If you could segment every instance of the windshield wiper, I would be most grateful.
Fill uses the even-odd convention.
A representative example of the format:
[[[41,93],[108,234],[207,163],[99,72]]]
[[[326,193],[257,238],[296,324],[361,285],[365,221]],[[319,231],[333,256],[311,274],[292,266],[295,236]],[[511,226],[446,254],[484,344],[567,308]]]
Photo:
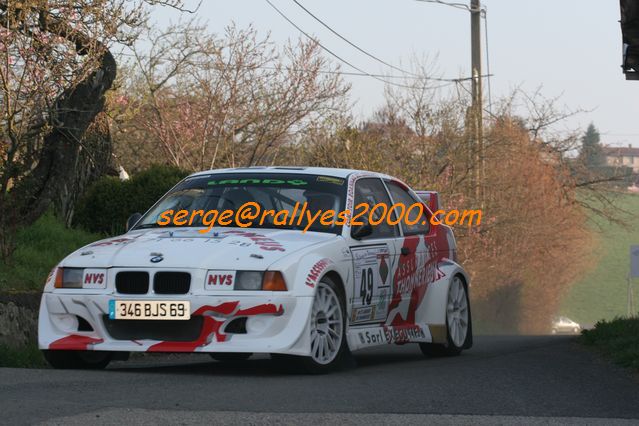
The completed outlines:
[[[134,229],[144,229],[162,227],[167,227],[156,223],[149,223],[147,224],[142,224],[137,226],[136,225]]]
[[[135,230],[139,229],[160,228],[183,228],[188,227],[186,226],[179,226],[174,224],[160,225],[156,223],[147,223],[149,224],[144,224],[137,226],[134,228]],[[193,227],[204,226],[202,225],[194,225],[187,226],[190,227],[193,226]]]

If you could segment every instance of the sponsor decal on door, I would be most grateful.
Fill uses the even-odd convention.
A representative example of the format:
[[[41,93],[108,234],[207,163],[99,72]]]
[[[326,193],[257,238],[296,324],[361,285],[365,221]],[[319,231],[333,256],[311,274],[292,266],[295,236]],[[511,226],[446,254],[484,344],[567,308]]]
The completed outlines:
[[[391,259],[389,250],[386,244],[361,247],[351,247],[354,267],[354,286],[351,322],[353,324],[380,321],[384,321],[387,316],[391,287]]]

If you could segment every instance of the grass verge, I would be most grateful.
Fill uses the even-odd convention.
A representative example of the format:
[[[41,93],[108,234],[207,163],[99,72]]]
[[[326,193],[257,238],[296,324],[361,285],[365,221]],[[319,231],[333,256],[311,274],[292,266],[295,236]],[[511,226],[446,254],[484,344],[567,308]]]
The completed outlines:
[[[590,330],[585,330],[579,340],[585,345],[593,347],[612,360],[619,365],[639,370],[639,318],[619,318],[609,321],[601,321],[596,324],[594,329]]]
[[[597,236],[597,246],[593,248],[594,259],[596,263],[583,277],[574,284],[563,299],[560,313],[582,324],[593,324],[602,319],[610,320],[627,314],[627,274],[629,270],[630,258],[629,249],[632,244],[639,245],[639,194],[628,194],[618,195],[610,194],[616,201],[616,208],[634,215],[627,215],[620,212],[620,217],[627,222],[627,227],[612,223],[601,217],[593,217],[592,228]],[[639,286],[635,286],[635,292],[639,291]]]
[[[99,240],[102,236],[75,229],[66,228],[62,222],[55,218],[52,214],[48,213],[32,225],[20,231],[17,236],[17,248],[9,264],[3,264],[0,260],[0,291],[15,290],[41,290],[48,274],[54,266],[66,256],[75,250],[93,241]]]
[[[0,367],[25,368],[38,368],[45,367],[47,364],[43,357],[41,352],[35,344],[20,348],[15,348],[5,345],[0,345]]]

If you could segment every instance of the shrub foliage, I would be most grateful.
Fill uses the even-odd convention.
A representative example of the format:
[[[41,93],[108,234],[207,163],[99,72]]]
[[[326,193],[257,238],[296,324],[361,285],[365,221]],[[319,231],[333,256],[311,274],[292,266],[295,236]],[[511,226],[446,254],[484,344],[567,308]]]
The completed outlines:
[[[585,330],[580,339],[581,343],[596,348],[619,365],[632,368],[636,370],[639,369],[639,318],[634,317],[632,318],[617,318],[611,321],[602,321],[598,322],[593,330]]]
[[[80,200],[75,218],[75,224],[91,232],[102,233],[110,235],[116,235],[124,232],[126,221],[131,214],[138,212],[142,213],[149,209],[158,199],[189,173],[173,166],[156,165],[136,175],[128,181],[122,181],[117,178],[108,176],[97,181],[87,192],[84,197]]]

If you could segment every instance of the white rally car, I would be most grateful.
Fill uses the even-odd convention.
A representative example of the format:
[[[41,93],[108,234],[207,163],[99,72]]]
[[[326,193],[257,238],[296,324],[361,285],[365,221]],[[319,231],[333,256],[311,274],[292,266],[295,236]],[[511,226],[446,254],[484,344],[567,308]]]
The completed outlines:
[[[208,352],[217,360],[246,359],[253,353],[268,353],[288,358],[315,372],[327,371],[338,365],[352,351],[377,345],[418,343],[425,354],[455,355],[472,346],[472,328],[468,293],[469,277],[458,263],[454,238],[450,227],[430,223],[431,212],[437,210],[437,193],[417,193],[395,178],[377,173],[338,169],[291,167],[254,167],[200,172],[190,176],[175,186],[144,215],[132,215],[127,234],[93,243],[70,254],[51,273],[44,288],[39,315],[39,345],[50,364],[58,368],[103,368],[113,359],[125,359],[129,352]],[[306,233],[303,215],[293,210],[305,202],[309,211],[352,211],[361,203],[409,206],[417,202],[424,204],[423,216],[393,225],[383,222],[372,227],[365,216],[361,225],[313,223]],[[236,210],[247,203],[285,213],[247,228],[237,222],[208,229],[203,221],[178,226],[174,223],[160,226],[163,212]]]

